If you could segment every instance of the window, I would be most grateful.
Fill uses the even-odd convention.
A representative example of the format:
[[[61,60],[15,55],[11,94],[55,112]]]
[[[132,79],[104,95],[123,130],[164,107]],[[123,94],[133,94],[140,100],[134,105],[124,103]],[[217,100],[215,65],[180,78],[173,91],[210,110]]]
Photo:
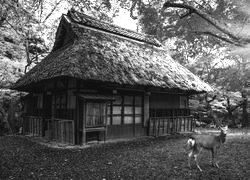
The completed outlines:
[[[86,121],[86,127],[94,127],[101,126],[105,125],[106,111],[106,104],[104,103],[87,103]]]
[[[124,124],[133,124],[134,110],[134,97],[132,96],[124,96]]]
[[[136,123],[137,124],[142,123],[142,96],[130,96],[127,95],[123,96],[116,96],[116,100],[111,104],[108,107],[108,124],[116,125],[127,124],[132,124]],[[111,119],[112,117],[112,121],[111,123]]]

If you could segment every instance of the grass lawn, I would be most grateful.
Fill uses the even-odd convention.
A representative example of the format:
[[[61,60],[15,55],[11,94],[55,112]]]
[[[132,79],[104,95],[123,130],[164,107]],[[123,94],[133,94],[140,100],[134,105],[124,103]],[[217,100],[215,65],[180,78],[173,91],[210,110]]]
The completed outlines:
[[[10,136],[0,137],[0,179],[108,179],[201,179],[250,179],[250,135],[233,134],[229,134],[226,143],[220,150],[219,154],[220,166],[221,170],[211,166],[211,156],[209,152],[203,151],[200,162],[201,168],[205,171],[201,173],[195,166],[194,161],[191,171],[187,166],[187,154],[186,143],[187,137],[181,136],[170,137],[148,138],[124,142],[108,143],[85,148],[75,148],[71,149],[47,147],[36,142],[29,137],[17,136]]]

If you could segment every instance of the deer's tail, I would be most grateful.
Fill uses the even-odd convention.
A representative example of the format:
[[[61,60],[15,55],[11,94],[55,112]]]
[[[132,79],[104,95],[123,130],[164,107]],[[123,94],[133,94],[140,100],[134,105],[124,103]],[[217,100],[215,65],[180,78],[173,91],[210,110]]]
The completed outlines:
[[[191,138],[189,138],[187,142],[187,146],[191,149],[193,148],[195,144],[195,140]]]

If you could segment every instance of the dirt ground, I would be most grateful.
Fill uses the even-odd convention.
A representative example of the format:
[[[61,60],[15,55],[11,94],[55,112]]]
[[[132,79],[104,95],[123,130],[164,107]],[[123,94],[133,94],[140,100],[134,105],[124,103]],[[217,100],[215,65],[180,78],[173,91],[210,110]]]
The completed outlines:
[[[187,165],[187,150],[186,143],[188,136],[184,135],[169,136],[154,138],[143,138],[135,140],[112,143],[107,143],[84,148],[57,148],[47,146],[38,142],[33,138],[21,136],[8,136],[0,137],[0,179],[94,179],[186,179],[223,179],[227,180],[232,179],[250,179],[250,134],[246,131],[232,131],[227,137],[227,141],[221,148],[218,155],[220,169],[211,166],[211,156],[209,152],[203,151],[200,161],[200,166],[204,171],[200,173],[193,162],[191,171]]]

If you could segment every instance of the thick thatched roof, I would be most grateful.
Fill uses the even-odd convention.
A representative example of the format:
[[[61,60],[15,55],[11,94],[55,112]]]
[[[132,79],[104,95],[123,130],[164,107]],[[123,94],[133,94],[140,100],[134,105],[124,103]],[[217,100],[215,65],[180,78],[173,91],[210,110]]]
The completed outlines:
[[[150,36],[147,36],[123,29],[113,25],[99,21],[74,11],[69,11],[69,14],[62,16],[67,23],[66,24],[74,34],[74,43],[70,43],[53,51],[43,60],[15,83],[14,89],[22,89],[22,87],[26,87],[30,84],[36,82],[57,77],[63,76],[79,78],[83,80],[93,80],[103,82],[127,85],[137,85],[153,87],[159,87],[169,89],[175,89],[198,92],[211,91],[212,89],[209,85],[205,83],[187,69],[172,59],[167,51],[161,47],[157,40]]]

